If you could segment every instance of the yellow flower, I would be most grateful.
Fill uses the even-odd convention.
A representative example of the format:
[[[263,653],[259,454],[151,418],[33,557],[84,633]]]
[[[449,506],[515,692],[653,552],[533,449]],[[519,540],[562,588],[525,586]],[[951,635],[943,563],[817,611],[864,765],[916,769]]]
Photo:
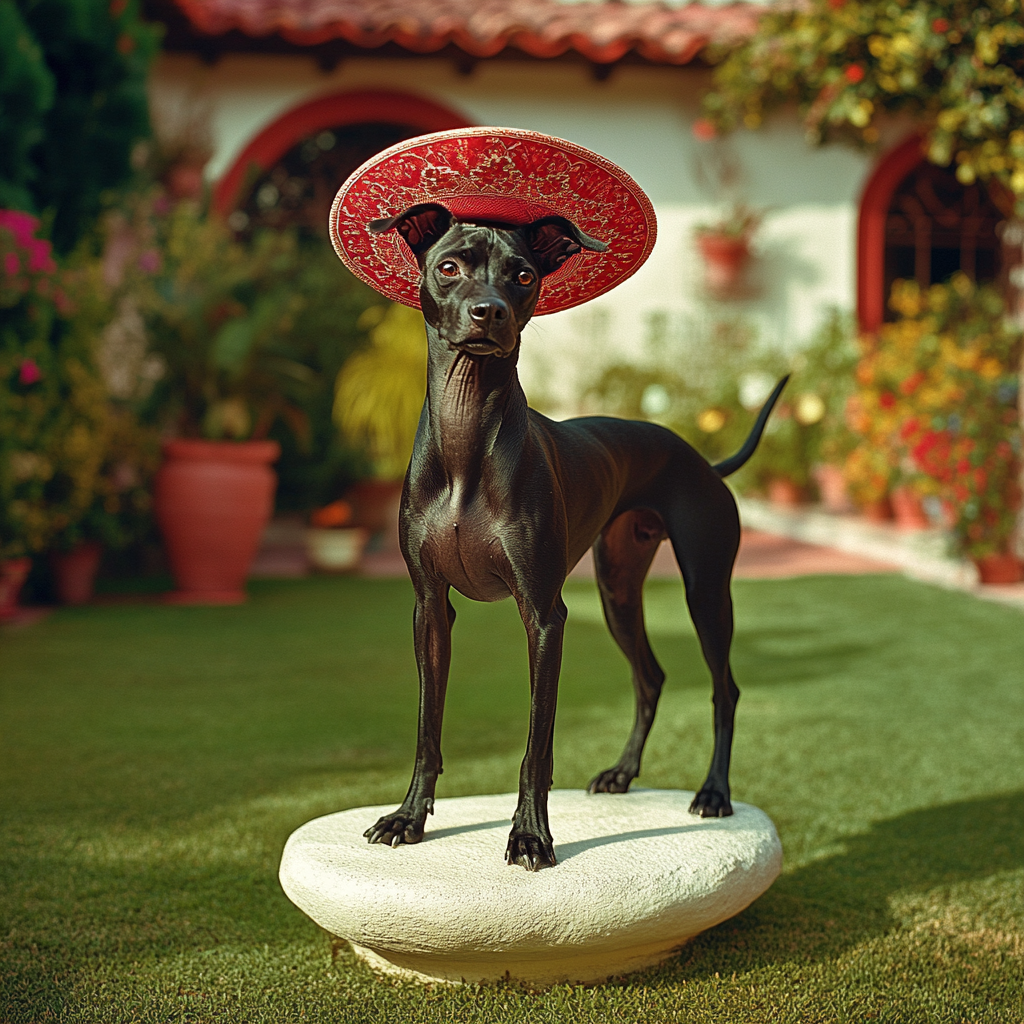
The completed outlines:
[[[709,433],[714,433],[725,427],[726,417],[722,410],[715,408],[709,408],[701,412],[697,418],[697,425],[702,432]]]

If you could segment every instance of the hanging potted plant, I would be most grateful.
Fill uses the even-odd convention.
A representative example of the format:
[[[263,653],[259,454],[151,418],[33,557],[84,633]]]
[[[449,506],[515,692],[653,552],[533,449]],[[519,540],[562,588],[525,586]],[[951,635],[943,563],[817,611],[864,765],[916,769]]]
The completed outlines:
[[[426,344],[421,312],[402,305],[370,306],[361,316],[358,324],[369,331],[370,347],[351,356],[342,367],[336,382],[334,417],[347,442],[365,450],[374,469],[374,476],[355,485],[347,496],[354,508],[354,521],[382,537],[384,549],[398,550],[398,510],[403,480],[411,455],[426,389]]]
[[[224,225],[203,216],[195,205],[183,201],[155,226],[159,260],[137,279],[141,309],[153,350],[162,357],[166,369],[152,397],[172,437],[163,443],[164,461],[155,480],[154,509],[178,588],[167,600],[178,603],[237,603],[245,600],[244,581],[272,508],[277,476],[270,467],[279,455],[279,445],[266,436],[279,417],[299,436],[309,428],[299,400],[315,374],[294,356],[288,337],[291,321],[304,302],[289,281],[298,259],[295,239],[289,235],[260,235],[248,246],[237,243]]]
[[[741,203],[736,203],[723,219],[714,223],[697,225],[694,232],[696,243],[705,264],[705,284],[710,294],[722,298],[729,297],[737,292],[751,255],[751,241],[764,216],[763,212],[755,210]]]

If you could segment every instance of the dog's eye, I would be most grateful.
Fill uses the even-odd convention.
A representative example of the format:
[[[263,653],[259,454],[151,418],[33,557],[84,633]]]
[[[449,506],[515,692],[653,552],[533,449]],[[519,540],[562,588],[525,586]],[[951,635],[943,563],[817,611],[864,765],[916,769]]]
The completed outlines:
[[[450,277],[458,276],[460,272],[458,264],[452,260],[445,260],[438,265],[438,270],[443,276]]]
[[[524,286],[530,285],[535,281],[535,276],[531,271],[523,270],[517,274],[517,281],[519,285]]]

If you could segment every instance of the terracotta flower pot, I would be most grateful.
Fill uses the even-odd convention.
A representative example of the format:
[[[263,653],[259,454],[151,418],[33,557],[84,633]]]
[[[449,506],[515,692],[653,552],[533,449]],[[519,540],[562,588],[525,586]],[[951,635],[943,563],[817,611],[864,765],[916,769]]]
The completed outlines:
[[[815,481],[818,487],[820,499],[825,510],[834,514],[849,514],[855,510],[847,491],[845,476],[841,467],[836,465],[823,464],[816,467],[814,471]]]
[[[277,476],[269,466],[281,453],[278,443],[265,441],[217,442],[194,440],[172,440],[164,443],[164,462],[156,476],[154,491],[154,508],[178,590],[165,599],[173,603],[200,604],[230,604],[245,601],[244,583],[263,530],[271,515]]]
[[[55,588],[58,599],[63,605],[79,605],[87,602],[93,597],[95,580],[102,554],[102,546],[97,542],[82,542],[68,552],[50,552],[50,564],[54,579]]]
[[[403,481],[366,479],[357,483],[345,494],[353,509],[353,522],[368,529],[372,534],[379,535],[379,542],[382,550],[397,552],[399,548],[398,520]]]
[[[1005,552],[973,558],[979,572],[979,581],[983,584],[1012,584],[1024,580],[1024,563],[1013,554]]]
[[[734,289],[739,282],[742,271],[750,256],[749,240],[745,237],[710,233],[701,233],[696,236],[697,245],[705,262],[705,283],[712,292],[725,293]]]
[[[893,513],[897,527],[902,530],[912,531],[928,529],[931,524],[920,499],[909,487],[901,486],[893,489],[890,497]]]
[[[874,501],[867,502],[861,506],[861,512],[864,518],[871,522],[879,523],[892,521],[893,517],[893,509],[889,496],[887,495],[882,498]]]
[[[769,481],[767,488],[768,499],[773,504],[786,507],[794,507],[804,503],[805,495],[804,489],[787,478],[776,478]]]
[[[18,596],[30,572],[32,565],[31,558],[27,557],[0,559],[0,621],[13,618],[17,613]]]

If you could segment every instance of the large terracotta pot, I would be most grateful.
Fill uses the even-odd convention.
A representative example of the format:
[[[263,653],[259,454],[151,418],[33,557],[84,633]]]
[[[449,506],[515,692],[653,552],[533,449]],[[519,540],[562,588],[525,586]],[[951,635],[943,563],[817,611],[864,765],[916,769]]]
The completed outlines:
[[[64,605],[78,605],[86,603],[93,597],[95,580],[102,554],[102,546],[97,542],[83,542],[66,552],[50,552],[50,562],[57,598]]]
[[[977,557],[973,559],[978,569],[979,581],[983,584],[1011,584],[1019,582],[1024,578],[1024,564],[1014,555],[1010,553],[999,553],[985,556]]]
[[[31,558],[27,557],[0,559],[0,621],[14,618],[17,614],[18,596],[31,570],[32,564]]]
[[[265,526],[271,515],[277,476],[269,466],[280,454],[279,444],[267,441],[217,442],[194,440],[172,440],[164,443],[164,462],[156,476],[154,491],[154,508],[178,590],[166,598],[173,603],[202,604],[231,604],[245,601],[244,583]]]

